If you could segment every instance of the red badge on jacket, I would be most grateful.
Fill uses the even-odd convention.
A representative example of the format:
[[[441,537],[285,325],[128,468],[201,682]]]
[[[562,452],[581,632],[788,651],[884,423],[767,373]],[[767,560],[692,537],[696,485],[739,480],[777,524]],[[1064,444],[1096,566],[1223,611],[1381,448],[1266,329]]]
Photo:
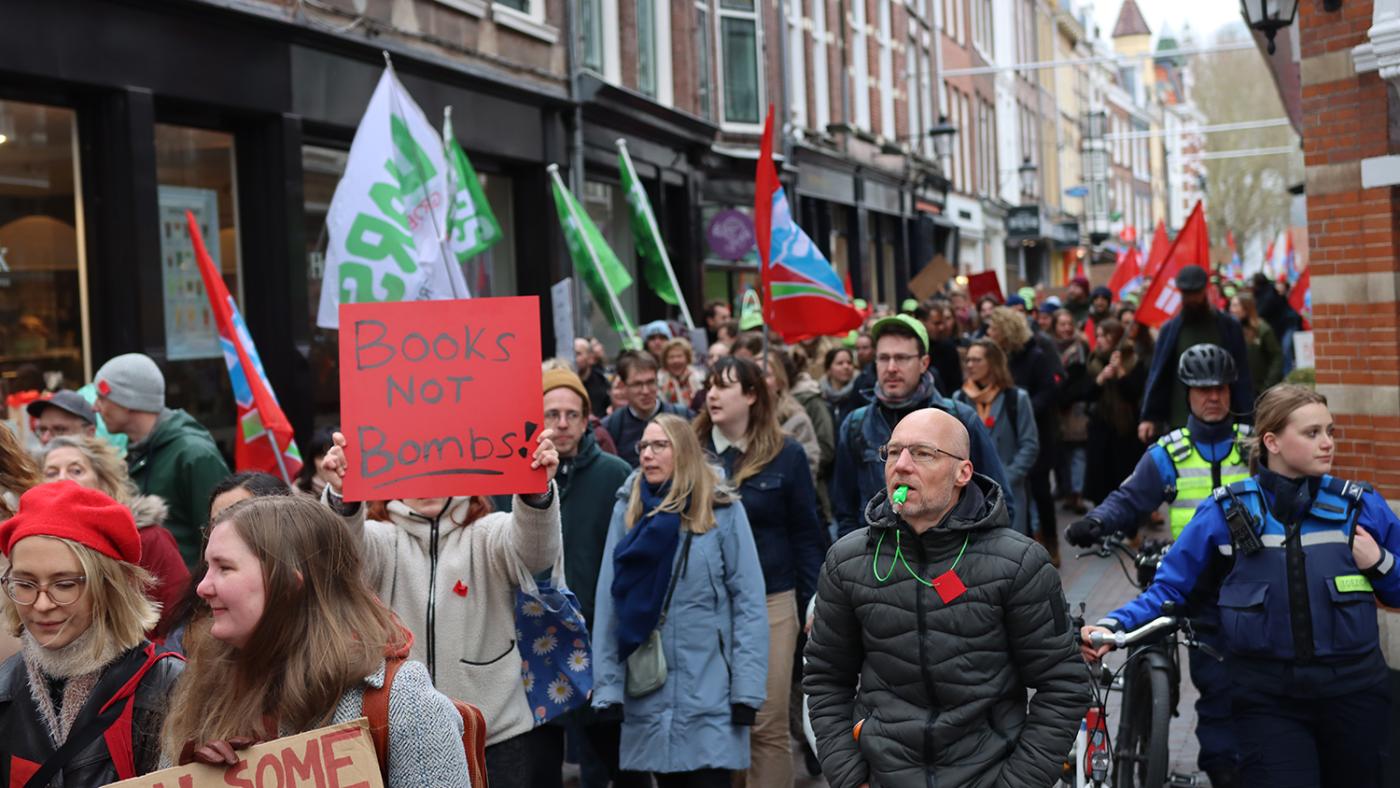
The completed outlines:
[[[940,598],[946,605],[966,592],[966,587],[954,570],[951,569],[931,581]]]
[[[465,598],[468,594],[468,587],[459,579],[453,587],[453,592],[460,596]]]

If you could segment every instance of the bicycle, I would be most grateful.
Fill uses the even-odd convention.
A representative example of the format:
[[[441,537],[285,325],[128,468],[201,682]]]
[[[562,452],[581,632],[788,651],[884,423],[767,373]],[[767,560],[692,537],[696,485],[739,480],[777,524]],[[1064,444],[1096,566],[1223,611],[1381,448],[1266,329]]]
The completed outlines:
[[[1183,643],[1219,659],[1215,652],[1197,640],[1187,618],[1175,616],[1175,605],[1166,605],[1161,616],[1129,633],[1091,633],[1090,645],[1097,647],[1111,642],[1118,649],[1127,649],[1127,658],[1115,674],[1101,665],[1096,675],[1091,667],[1095,698],[1076,739],[1073,766],[1074,788],[1098,788],[1109,785],[1109,775],[1115,788],[1133,788],[1196,784],[1193,777],[1169,774],[1168,738],[1171,717],[1176,715],[1180,694],[1181,671],[1178,644]],[[1131,584],[1142,590],[1150,585],[1171,543],[1150,540],[1135,552],[1117,534],[1106,536],[1095,549],[1080,553],[1078,557],[1095,556],[1116,558]],[[1121,685],[1122,707],[1115,747],[1107,728],[1106,690],[1112,690],[1115,684]],[[1135,575],[1130,573],[1120,554],[1136,568]],[[1076,617],[1076,626],[1082,626],[1082,603],[1080,616]]]

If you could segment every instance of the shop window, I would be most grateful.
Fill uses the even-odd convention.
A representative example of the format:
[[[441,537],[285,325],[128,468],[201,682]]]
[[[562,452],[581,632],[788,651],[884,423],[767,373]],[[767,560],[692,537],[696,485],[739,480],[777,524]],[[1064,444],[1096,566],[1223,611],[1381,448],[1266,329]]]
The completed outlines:
[[[735,125],[757,125],[762,123],[760,57],[758,47],[758,18],[754,0],[720,0],[719,9],[722,78],[720,82],[723,95],[723,123]]]
[[[237,218],[234,139],[230,133],[166,124],[155,124],[155,140],[166,389],[167,406],[186,410],[209,429],[225,448],[230,448],[236,409],[210,305],[193,252],[185,217],[186,211],[192,212],[230,294],[242,305]]]
[[[79,239],[78,196],[75,183],[77,141],[72,110],[14,101],[0,101],[0,384],[3,395],[47,388],[81,386],[86,380],[85,286]]]
[[[312,376],[315,422],[318,427],[338,424],[340,403],[338,357],[338,330],[317,328],[316,322],[324,273],[327,242],[325,221],[337,186],[344,171],[348,154],[338,149],[309,145],[303,147],[304,222],[308,264],[307,309],[312,330],[309,360]],[[469,259],[463,266],[464,278],[473,297],[510,296],[517,294],[513,182],[507,175],[483,171],[483,162],[474,160],[474,166],[488,202],[501,227],[503,238],[493,246]]]

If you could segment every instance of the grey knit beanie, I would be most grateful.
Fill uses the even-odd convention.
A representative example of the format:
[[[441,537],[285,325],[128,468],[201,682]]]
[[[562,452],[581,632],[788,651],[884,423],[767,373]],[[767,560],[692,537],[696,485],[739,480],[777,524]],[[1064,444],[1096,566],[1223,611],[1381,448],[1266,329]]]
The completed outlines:
[[[109,359],[97,372],[94,382],[100,395],[123,407],[137,411],[159,413],[165,408],[165,382],[162,372],[150,357],[139,353],[128,353]]]

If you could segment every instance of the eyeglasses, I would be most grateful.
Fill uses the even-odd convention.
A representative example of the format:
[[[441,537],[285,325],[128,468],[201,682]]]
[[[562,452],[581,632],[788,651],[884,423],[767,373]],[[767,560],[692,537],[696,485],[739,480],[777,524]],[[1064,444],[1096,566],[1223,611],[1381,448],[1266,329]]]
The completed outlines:
[[[86,581],[86,576],[59,579],[48,583],[36,583],[5,576],[0,582],[5,588],[7,595],[17,604],[27,606],[35,604],[41,592],[47,595],[52,603],[59,606],[66,606],[74,603],[81,597]]]
[[[546,422],[552,422],[561,421],[566,424],[578,421],[583,418],[583,414],[578,411],[571,411],[549,410],[544,413],[544,418]]]
[[[639,456],[649,450],[655,454],[671,450],[672,444],[670,440],[659,439],[650,441],[639,441],[636,445],[636,451]]]
[[[658,387],[658,381],[655,377],[647,380],[637,381],[627,383],[626,387],[631,390],[638,390],[653,389]]]
[[[912,445],[886,444],[878,448],[878,455],[882,461],[889,463],[897,460],[907,450],[910,454],[911,458],[916,464],[931,465],[937,460],[940,453],[959,461],[965,461],[967,458],[957,456],[930,444],[916,444]]]
[[[891,364],[901,367],[907,366],[921,357],[919,355],[909,354],[881,354],[876,357],[877,366],[882,367],[888,366]]]

